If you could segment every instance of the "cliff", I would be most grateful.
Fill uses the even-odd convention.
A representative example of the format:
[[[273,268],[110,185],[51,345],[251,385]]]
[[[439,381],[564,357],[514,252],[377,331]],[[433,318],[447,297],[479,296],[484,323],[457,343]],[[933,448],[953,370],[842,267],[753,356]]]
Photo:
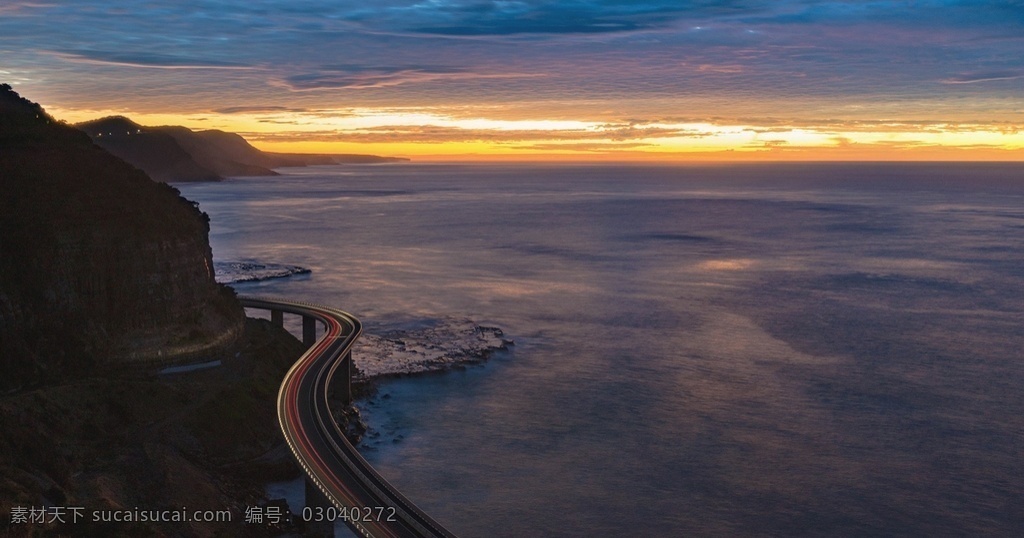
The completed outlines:
[[[146,174],[93,144],[87,134],[53,119],[37,105],[19,97],[8,85],[0,85],[0,367],[5,372],[0,387],[12,387],[99,370],[121,368],[126,364],[164,361],[225,346],[241,333],[244,316],[231,291],[214,283],[211,250],[208,241],[208,217],[171,187],[152,181]]]

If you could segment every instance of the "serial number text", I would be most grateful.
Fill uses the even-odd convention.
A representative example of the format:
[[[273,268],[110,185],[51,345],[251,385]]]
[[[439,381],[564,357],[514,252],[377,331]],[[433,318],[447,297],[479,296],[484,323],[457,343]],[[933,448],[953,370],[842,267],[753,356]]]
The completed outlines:
[[[318,522],[325,521],[329,522],[342,521],[362,522],[383,521],[397,521],[395,507],[365,507],[339,508],[332,507],[305,507],[302,511],[302,519],[307,522]]]

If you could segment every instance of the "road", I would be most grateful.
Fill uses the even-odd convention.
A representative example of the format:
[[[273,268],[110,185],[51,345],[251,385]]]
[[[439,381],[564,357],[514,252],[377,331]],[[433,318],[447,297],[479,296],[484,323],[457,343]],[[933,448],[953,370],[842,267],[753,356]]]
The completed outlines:
[[[361,323],[354,317],[337,309],[304,303],[269,299],[244,297],[239,299],[246,308],[274,310],[315,318],[326,326],[324,333],[297,361],[286,374],[279,391],[277,406],[280,426],[287,442],[308,479],[320,489],[339,514],[349,515],[345,523],[359,535],[371,537],[455,537],[452,533],[432,519],[399,492],[374,470],[347,440],[330,413],[328,395],[331,379],[361,332]]]

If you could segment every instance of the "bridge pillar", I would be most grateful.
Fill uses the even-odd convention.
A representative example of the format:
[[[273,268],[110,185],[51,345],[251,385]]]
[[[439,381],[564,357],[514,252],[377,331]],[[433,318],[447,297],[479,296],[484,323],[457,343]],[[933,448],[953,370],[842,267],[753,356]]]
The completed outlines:
[[[305,481],[305,507],[312,509],[310,521],[304,521],[305,526],[303,536],[307,536],[319,538],[334,538],[334,523],[326,520],[327,508],[331,507],[332,505],[320,489],[307,478]],[[318,516],[322,516],[318,522]]]
[[[283,327],[283,311],[277,310],[271,310],[271,322],[275,325],[279,327]]]
[[[341,400],[344,404],[348,404],[352,402],[351,380],[352,374],[352,357],[350,349],[341,359],[338,367],[334,374],[331,383],[331,388],[334,398]]]
[[[306,347],[310,347],[316,342],[316,319],[305,315],[303,318],[303,343]]]

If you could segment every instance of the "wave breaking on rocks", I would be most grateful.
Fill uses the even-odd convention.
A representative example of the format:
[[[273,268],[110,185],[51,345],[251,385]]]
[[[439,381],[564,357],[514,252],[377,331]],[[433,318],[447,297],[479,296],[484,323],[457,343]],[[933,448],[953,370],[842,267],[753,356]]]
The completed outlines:
[[[215,278],[218,283],[227,284],[246,282],[253,282],[279,278],[283,278],[295,275],[312,273],[310,269],[298,266],[279,264],[242,261],[218,261],[214,263]]]
[[[384,331],[378,334],[363,334],[356,343],[353,352],[353,360],[357,371],[356,378],[364,379],[443,371],[470,364],[481,363],[497,351],[507,349],[515,342],[505,338],[501,328],[478,325],[470,319],[444,318],[429,327],[417,329],[400,329]]]

